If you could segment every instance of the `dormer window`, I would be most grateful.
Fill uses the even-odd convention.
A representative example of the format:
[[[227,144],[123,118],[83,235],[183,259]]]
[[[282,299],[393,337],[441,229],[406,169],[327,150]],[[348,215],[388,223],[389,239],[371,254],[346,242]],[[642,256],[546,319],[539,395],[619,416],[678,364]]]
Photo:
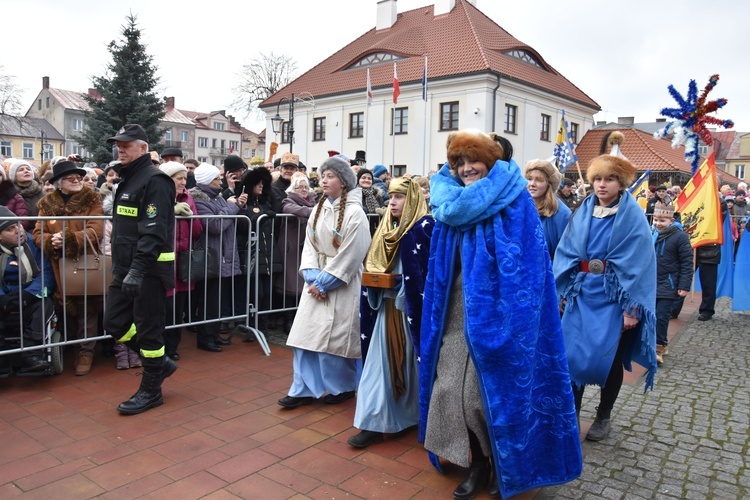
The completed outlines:
[[[351,65],[348,69],[363,68],[382,64],[395,62],[404,58],[394,54],[381,52],[369,54],[357,62]]]
[[[530,53],[524,50],[520,49],[515,49],[513,50],[504,52],[504,54],[519,60],[528,64],[530,64],[544,70],[544,66]]]

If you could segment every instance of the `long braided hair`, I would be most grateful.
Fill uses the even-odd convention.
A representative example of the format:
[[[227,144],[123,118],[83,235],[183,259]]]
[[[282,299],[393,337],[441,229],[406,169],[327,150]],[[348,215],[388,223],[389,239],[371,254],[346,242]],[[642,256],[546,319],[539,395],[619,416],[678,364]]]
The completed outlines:
[[[345,213],[347,197],[347,191],[346,187],[343,187],[342,193],[339,199],[339,204],[337,224],[333,238],[333,246],[338,249],[340,246],[341,235],[340,233]],[[317,205],[312,225],[313,239],[317,240],[317,235],[316,230],[318,218],[324,204],[327,198],[325,195],[322,195]]]

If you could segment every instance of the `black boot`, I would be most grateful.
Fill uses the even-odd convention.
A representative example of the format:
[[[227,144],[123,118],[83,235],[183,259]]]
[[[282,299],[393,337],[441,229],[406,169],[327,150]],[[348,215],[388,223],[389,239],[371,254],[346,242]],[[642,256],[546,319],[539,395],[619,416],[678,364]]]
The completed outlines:
[[[140,387],[136,393],[128,400],[120,404],[117,408],[118,412],[124,415],[134,415],[139,414],[163,404],[163,399],[161,389],[161,384],[166,374],[162,366],[156,367],[146,366],[143,370]]]
[[[486,488],[491,476],[491,465],[488,457],[479,456],[472,461],[467,478],[457,487],[453,494],[455,500],[467,500],[472,498],[479,492]]]

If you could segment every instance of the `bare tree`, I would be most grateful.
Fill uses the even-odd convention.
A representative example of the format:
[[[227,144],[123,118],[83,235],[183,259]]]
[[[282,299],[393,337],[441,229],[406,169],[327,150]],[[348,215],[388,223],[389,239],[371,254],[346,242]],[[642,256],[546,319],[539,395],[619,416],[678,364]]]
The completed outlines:
[[[290,82],[294,73],[297,69],[297,64],[290,55],[276,55],[272,52],[267,54],[262,53],[248,64],[244,65],[239,75],[240,83],[234,90],[236,96],[232,107],[244,110],[246,118],[252,111],[257,109],[257,105]]]
[[[4,66],[0,66],[0,115],[10,115],[15,116],[21,114],[21,94],[23,89],[16,83],[15,76],[5,74]]]

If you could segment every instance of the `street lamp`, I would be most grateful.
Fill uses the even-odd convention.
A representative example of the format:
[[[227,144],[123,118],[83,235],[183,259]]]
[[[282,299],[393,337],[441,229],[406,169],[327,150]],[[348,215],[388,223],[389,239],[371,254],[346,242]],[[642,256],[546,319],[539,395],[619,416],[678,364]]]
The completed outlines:
[[[282,97],[277,104],[277,114],[271,119],[273,132],[277,134],[282,131],[283,119],[279,113],[281,103],[285,101],[289,103],[289,128],[288,132],[289,140],[289,152],[292,153],[293,147],[294,125],[294,107],[295,97],[292,92],[291,98],[286,97]]]
[[[45,158],[45,154],[46,150],[45,146],[48,144],[46,140],[46,134],[44,130],[40,129],[41,150],[40,154],[41,158],[41,163],[39,164],[44,164]]]

